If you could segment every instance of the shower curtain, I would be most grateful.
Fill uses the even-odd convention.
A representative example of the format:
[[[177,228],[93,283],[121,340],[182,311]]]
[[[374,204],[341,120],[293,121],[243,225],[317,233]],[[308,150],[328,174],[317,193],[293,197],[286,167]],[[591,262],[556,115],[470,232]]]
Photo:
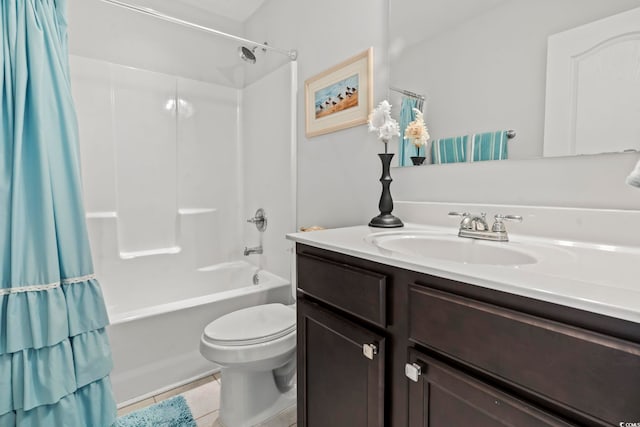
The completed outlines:
[[[0,36],[2,43],[2,57],[0,64],[1,93],[0,206],[0,426],[77,427],[109,427],[115,420],[115,405],[108,376],[112,367],[110,348],[105,330],[108,320],[99,284],[94,276],[81,197],[77,124],[71,95],[68,69],[65,0],[1,0]]]
[[[407,166],[413,164],[411,158],[413,156],[417,156],[415,147],[410,140],[404,139],[404,133],[406,128],[416,117],[413,107],[420,109],[419,100],[415,98],[403,96],[400,111],[400,120],[399,125],[400,129],[399,148],[399,166]],[[420,148],[419,155],[424,157],[425,148],[424,146]]]

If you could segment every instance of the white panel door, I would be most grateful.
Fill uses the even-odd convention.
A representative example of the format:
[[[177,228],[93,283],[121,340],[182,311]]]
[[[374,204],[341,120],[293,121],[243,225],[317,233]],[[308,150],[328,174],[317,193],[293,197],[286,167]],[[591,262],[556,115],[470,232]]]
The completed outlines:
[[[550,36],[548,42],[547,83],[546,95],[544,156],[555,156],[627,151],[640,149],[640,8],[638,8],[560,33]]]

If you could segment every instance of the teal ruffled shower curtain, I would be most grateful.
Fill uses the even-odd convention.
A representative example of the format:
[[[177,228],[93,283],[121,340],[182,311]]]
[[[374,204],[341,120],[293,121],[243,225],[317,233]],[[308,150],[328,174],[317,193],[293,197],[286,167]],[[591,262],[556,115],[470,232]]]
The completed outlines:
[[[81,196],[77,122],[71,95],[68,66],[65,0],[2,0],[0,35],[2,42],[1,77],[0,221],[0,427],[16,426],[61,427],[99,427],[112,425],[115,420],[115,405],[108,376],[113,366],[105,328],[108,320],[99,284],[94,276]]]

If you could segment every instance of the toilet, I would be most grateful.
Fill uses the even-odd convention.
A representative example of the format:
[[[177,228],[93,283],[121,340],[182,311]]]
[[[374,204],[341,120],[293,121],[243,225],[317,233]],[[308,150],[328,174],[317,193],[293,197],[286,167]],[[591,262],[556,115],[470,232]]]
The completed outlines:
[[[219,418],[225,427],[248,427],[261,423],[296,403],[295,375],[296,371],[295,355],[296,345],[296,316],[295,307],[276,303],[255,306],[239,310],[225,315],[215,320],[206,326],[201,336],[200,351],[205,358],[221,366],[221,392]]]

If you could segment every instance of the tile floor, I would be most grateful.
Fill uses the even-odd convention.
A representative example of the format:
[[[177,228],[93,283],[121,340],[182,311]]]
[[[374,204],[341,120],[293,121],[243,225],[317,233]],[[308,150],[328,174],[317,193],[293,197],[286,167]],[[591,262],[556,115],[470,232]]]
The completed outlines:
[[[220,394],[220,378],[219,374],[213,374],[191,383],[168,391],[136,403],[122,408],[118,410],[118,416],[120,416],[151,405],[177,395],[181,395],[186,399],[198,427],[223,427],[218,418]],[[282,412],[275,417],[260,425],[260,427],[296,427],[296,409],[295,407]]]

